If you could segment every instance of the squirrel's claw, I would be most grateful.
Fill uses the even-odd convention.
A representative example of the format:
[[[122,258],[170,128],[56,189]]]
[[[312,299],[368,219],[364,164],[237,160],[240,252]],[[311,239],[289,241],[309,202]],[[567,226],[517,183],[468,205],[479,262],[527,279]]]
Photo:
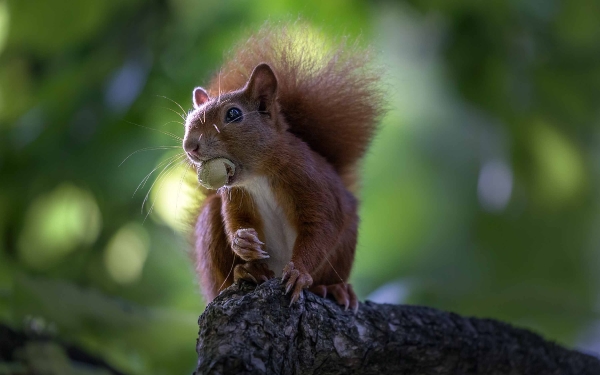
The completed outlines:
[[[252,228],[244,228],[236,231],[232,243],[232,250],[245,261],[252,261],[270,258],[269,254],[262,249],[263,242],[259,240],[257,232]]]
[[[347,285],[347,289],[349,296],[349,305],[355,314],[357,313],[359,305],[359,302],[357,297],[352,288],[351,284],[345,284]]]
[[[327,287],[324,285],[318,285],[310,288],[309,291],[323,298],[326,298],[327,296]]]
[[[352,288],[351,284],[343,283],[337,283],[339,284],[325,285],[318,285],[311,288],[308,290],[320,296],[325,298],[329,295],[333,297],[337,304],[344,307],[344,310],[348,310],[349,307],[355,313],[358,311],[359,303],[355,293]]]
[[[311,286],[313,281],[309,273],[295,268],[293,262],[289,262],[283,269],[282,278],[282,284],[286,283],[285,295],[292,292],[290,306],[294,304],[298,300],[303,289],[307,288]]]
[[[236,237],[241,238],[239,239],[244,239],[253,243],[258,243],[256,244],[264,245],[264,243],[259,240],[258,235],[255,229],[251,228],[244,228],[237,231],[236,232]]]

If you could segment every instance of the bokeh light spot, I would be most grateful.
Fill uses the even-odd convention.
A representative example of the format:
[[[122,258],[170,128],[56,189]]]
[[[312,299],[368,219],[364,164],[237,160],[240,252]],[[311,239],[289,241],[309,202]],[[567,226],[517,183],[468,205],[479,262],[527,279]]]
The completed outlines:
[[[576,197],[582,190],[585,184],[585,169],[583,163],[583,157],[576,146],[568,139],[546,123],[539,122],[534,125],[533,144],[533,150],[537,165],[537,185],[540,197],[547,205],[558,205]]]
[[[0,4],[0,52],[1,54],[6,44],[6,42],[9,32],[9,26],[10,14],[8,8],[8,2],[2,1]]]
[[[19,255],[22,261],[32,267],[40,269],[48,267],[81,245],[89,245],[95,241],[101,228],[101,216],[100,211],[92,194],[69,183],[64,183],[48,194],[40,197],[32,203],[27,213],[23,229],[18,240]]]
[[[508,164],[502,160],[492,160],[485,163],[481,169],[478,180],[478,196],[480,204],[486,211],[493,212],[498,212],[504,210],[510,199],[513,186],[513,176],[512,171]]]
[[[152,210],[156,210],[158,218],[172,228],[179,231],[183,231],[188,228],[186,222],[186,215],[190,207],[194,206],[193,202],[202,196],[201,191],[194,188],[198,185],[196,172],[185,164],[176,167],[170,172],[165,173],[157,183],[153,187],[150,196],[153,207]]]
[[[132,222],[124,226],[112,237],[105,250],[104,255],[104,264],[110,276],[117,282],[121,284],[127,284],[137,281],[140,277],[148,254],[149,240],[147,232],[140,224]]]
[[[121,113],[129,108],[139,94],[146,81],[148,68],[141,61],[131,60],[126,62],[123,66],[110,77],[105,93],[105,102],[107,107],[113,111]]]

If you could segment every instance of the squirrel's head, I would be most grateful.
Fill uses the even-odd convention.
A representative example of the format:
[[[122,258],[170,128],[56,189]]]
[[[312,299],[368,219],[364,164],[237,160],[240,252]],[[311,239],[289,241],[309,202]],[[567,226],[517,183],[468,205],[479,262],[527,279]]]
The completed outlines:
[[[203,88],[198,87],[193,90],[194,110],[187,116],[183,146],[190,160],[200,168],[204,162],[217,158],[229,159],[235,166],[235,173],[228,178],[226,185],[230,186],[241,184],[249,177],[263,172],[266,167],[265,161],[269,160],[277,149],[277,145],[287,127],[279,114],[277,99],[277,78],[269,65],[261,64],[256,66],[244,87],[239,90],[211,97]]]

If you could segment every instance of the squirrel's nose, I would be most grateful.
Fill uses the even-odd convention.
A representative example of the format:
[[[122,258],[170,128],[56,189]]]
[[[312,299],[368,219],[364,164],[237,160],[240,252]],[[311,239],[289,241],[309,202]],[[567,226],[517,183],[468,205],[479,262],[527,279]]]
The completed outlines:
[[[197,143],[188,142],[184,143],[184,149],[189,156],[198,158],[199,156],[199,144]]]
[[[199,158],[200,156],[198,150],[199,150],[199,146],[197,143],[194,148],[188,151],[187,152],[188,155],[195,158]]]

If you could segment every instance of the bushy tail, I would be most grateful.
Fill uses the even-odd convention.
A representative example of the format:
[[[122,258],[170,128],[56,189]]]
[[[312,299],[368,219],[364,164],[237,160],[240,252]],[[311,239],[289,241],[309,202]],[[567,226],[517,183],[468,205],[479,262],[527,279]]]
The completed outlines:
[[[322,35],[306,24],[296,22],[291,24],[279,25],[267,24],[248,39],[231,50],[230,56],[210,85],[209,92],[211,96],[243,87],[255,66],[264,62],[272,67],[278,79],[278,99],[282,113],[290,126],[290,131],[303,140],[315,151],[327,159],[345,181],[347,187],[352,188],[355,182],[355,170],[358,162],[364,154],[376,129],[378,118],[382,112],[382,95],[379,85],[379,73],[373,66],[369,52],[355,43],[350,43],[345,39],[334,45],[323,39]]]

